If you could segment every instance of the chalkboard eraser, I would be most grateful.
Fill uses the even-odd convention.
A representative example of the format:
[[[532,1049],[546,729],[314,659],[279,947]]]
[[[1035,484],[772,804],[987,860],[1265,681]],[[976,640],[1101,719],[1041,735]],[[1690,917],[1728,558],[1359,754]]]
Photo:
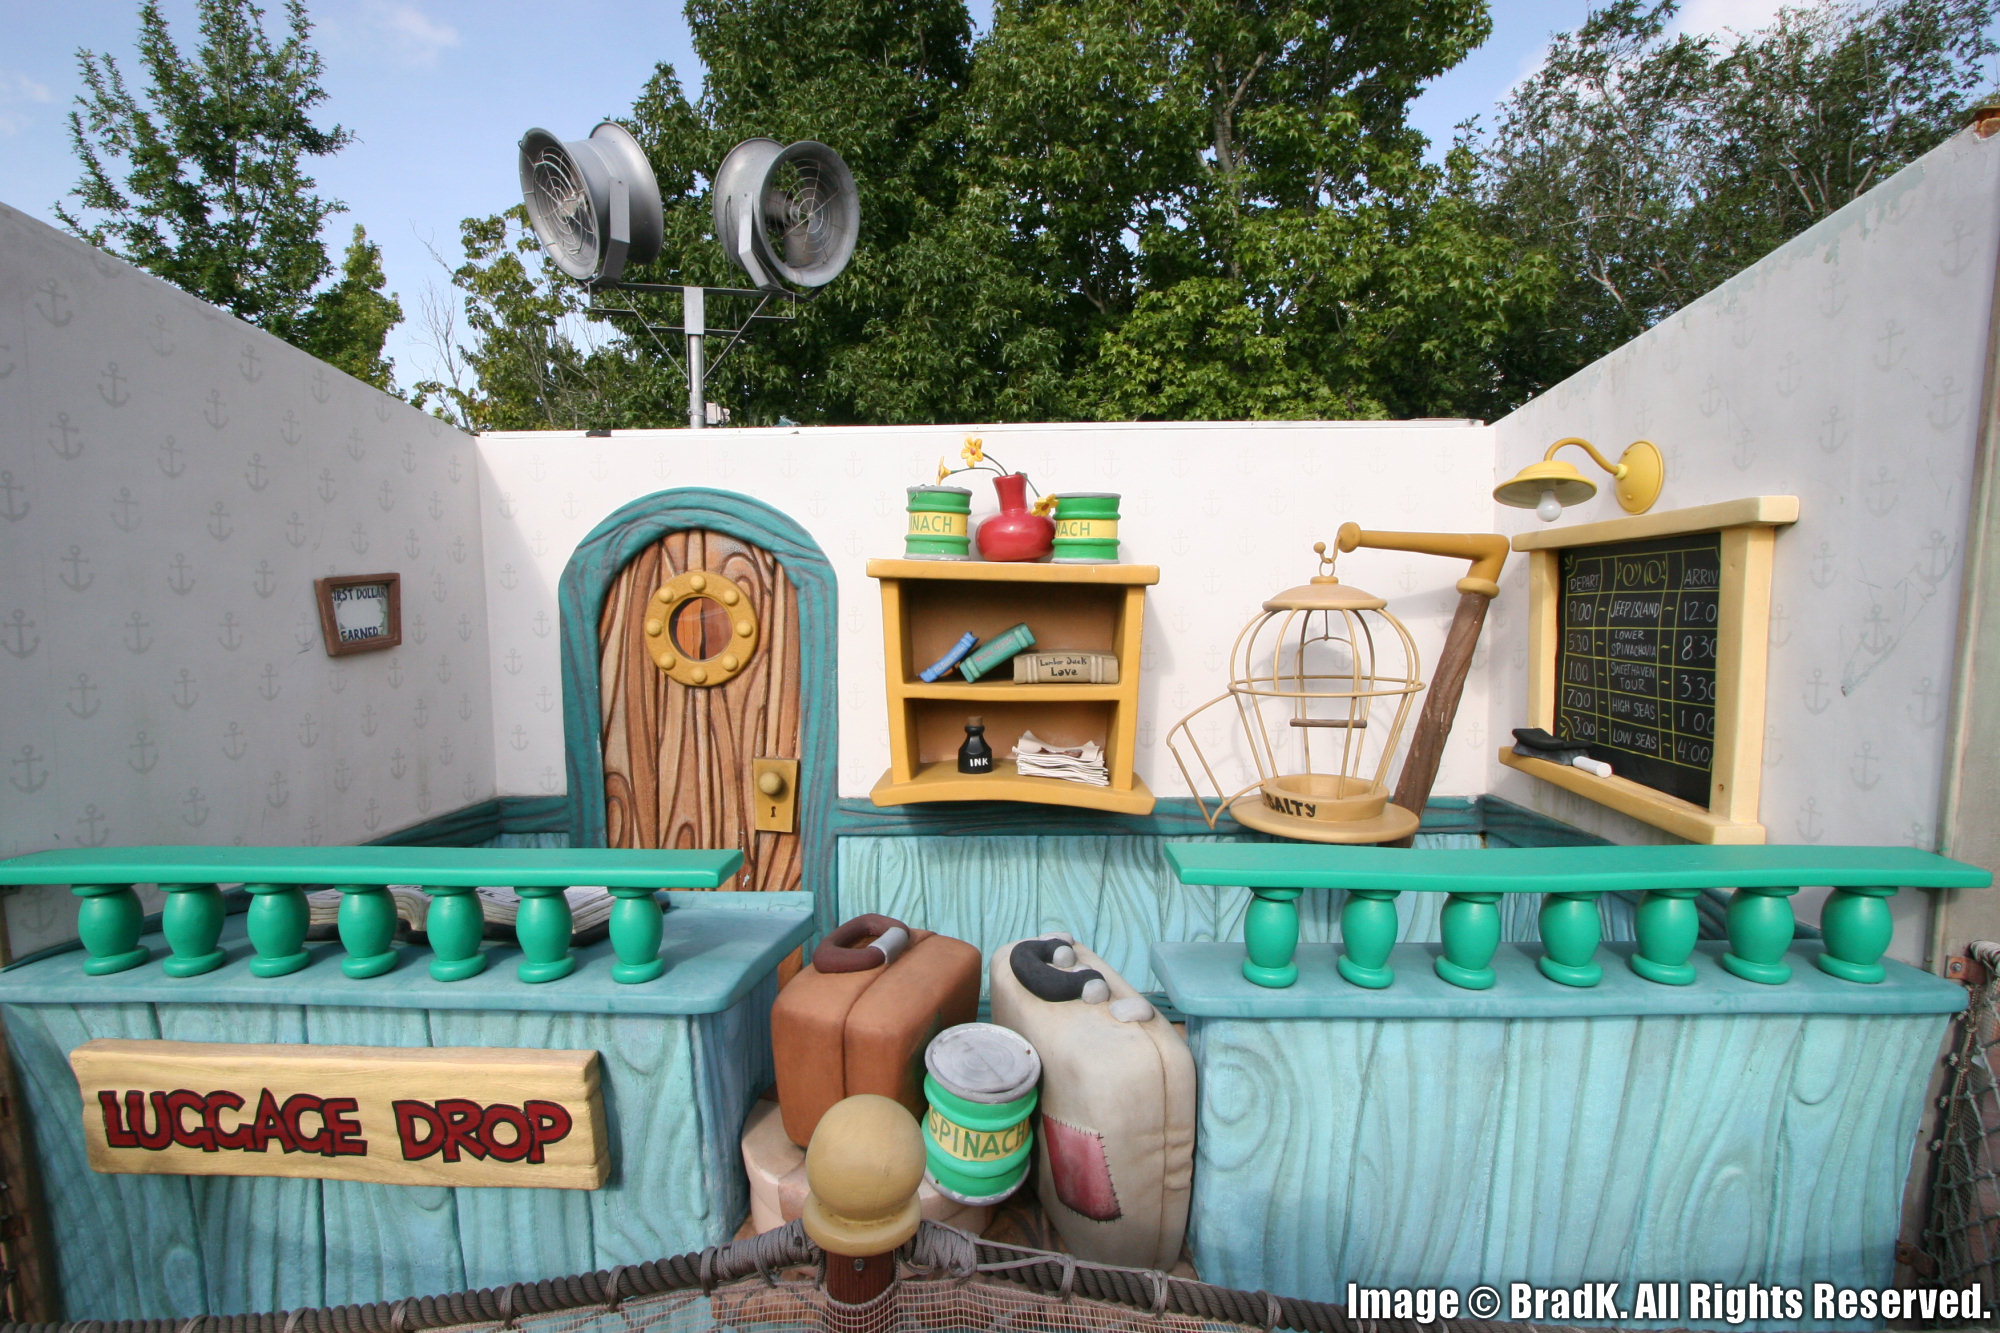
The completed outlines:
[[[1610,764],[1580,754],[1572,760],[1573,766],[1599,777],[1608,777],[1612,775],[1613,770]]]

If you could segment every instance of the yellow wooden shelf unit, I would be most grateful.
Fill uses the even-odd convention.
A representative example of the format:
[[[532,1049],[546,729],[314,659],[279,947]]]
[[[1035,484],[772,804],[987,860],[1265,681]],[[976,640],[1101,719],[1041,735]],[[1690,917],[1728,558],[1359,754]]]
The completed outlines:
[[[866,568],[881,588],[891,767],[869,794],[877,806],[939,801],[1004,800],[1076,806],[1130,814],[1150,813],[1155,797],[1134,772],[1145,588],[1158,582],[1158,567],[1126,564],[1080,565],[875,559]],[[1006,665],[995,679],[922,682],[917,673],[944,655],[966,631],[985,640],[1023,622],[1035,635],[1034,651],[1110,652],[1119,663],[1117,684],[1015,684]],[[1022,732],[1059,746],[1095,741],[1105,748],[1108,787],[1019,775],[1008,756]],[[969,717],[980,716],[996,758],[990,775],[960,775],[956,769],[957,752]]]

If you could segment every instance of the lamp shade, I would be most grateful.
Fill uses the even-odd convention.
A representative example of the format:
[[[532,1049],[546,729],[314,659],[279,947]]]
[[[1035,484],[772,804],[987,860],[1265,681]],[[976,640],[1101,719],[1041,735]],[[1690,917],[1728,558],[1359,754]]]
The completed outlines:
[[[1492,495],[1498,503],[1512,507],[1535,509],[1545,493],[1552,492],[1560,505],[1567,507],[1587,501],[1596,494],[1597,485],[1583,476],[1573,465],[1561,460],[1546,460],[1526,466],[1515,477],[1495,488]]]

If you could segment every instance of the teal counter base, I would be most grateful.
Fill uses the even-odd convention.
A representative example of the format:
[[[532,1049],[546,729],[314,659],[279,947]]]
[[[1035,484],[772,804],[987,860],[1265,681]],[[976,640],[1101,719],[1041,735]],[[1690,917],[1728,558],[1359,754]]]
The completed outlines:
[[[1349,1282],[1375,1288],[1535,1285],[1550,1288],[1614,1281],[1629,1313],[1640,1281],[1783,1285],[1810,1293],[1813,1282],[1876,1288],[1891,1283],[1903,1192],[1928,1077],[1963,989],[1903,966],[1873,988],[1834,981],[1809,964],[1817,945],[1795,945],[1793,983],[1759,988],[1721,972],[1708,945],[1696,957],[1704,975],[1693,987],[1646,986],[1646,1004],[1620,995],[1623,957],[1600,955],[1606,982],[1594,992],[1558,987],[1533,971],[1534,947],[1502,948],[1494,990],[1466,993],[1430,975],[1431,948],[1398,947],[1392,988],[1365,992],[1332,974],[1332,949],[1299,949],[1300,981],[1289,991],[1259,990],[1240,978],[1241,945],[1159,945],[1153,965],[1188,1022],[1201,1091],[1189,1247],[1205,1281],[1343,1303]],[[1758,1330],[1880,1327],[1805,1319],[1737,1325]],[[1678,1320],[1622,1322],[1627,1327],[1727,1326],[1691,1318],[1684,1302]],[[1526,975],[1504,970],[1511,955]]]
[[[224,940],[232,960],[214,974],[179,981],[165,976],[155,963],[107,978],[83,978],[80,951],[57,955],[0,973],[0,1009],[33,1131],[64,1315],[71,1320],[173,1319],[398,1299],[633,1264],[727,1241],[748,1209],[738,1135],[752,1101],[772,1080],[768,1014],[776,993],[774,965],[811,930],[806,895],[676,895],[667,919],[666,976],[627,987],[610,982],[602,945],[580,951],[576,974],[538,987],[512,982],[514,950],[501,948],[483,978],[447,985],[428,978],[426,949],[407,949],[394,973],[360,982],[339,974],[339,945],[324,945],[312,968],[271,982],[247,977],[238,917]],[[66,1057],[77,1044],[102,1037],[409,1047],[477,1046],[598,1050],[611,1151],[611,1178],[598,1191],[400,1186],[273,1178],[98,1175],[84,1161],[80,1094]]]

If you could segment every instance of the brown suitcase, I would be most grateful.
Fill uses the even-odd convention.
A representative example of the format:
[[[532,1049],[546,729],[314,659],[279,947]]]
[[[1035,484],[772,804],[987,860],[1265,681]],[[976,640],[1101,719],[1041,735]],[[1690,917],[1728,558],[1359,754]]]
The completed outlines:
[[[923,1053],[932,1037],[943,1029],[975,1020],[983,959],[975,946],[951,937],[910,929],[891,919],[869,913],[846,923],[821,941],[809,964],[781,991],[770,1014],[778,1096],[785,1132],[795,1145],[806,1146],[824,1111],[847,1096],[873,1092],[899,1101],[920,1120],[925,1110]]]

